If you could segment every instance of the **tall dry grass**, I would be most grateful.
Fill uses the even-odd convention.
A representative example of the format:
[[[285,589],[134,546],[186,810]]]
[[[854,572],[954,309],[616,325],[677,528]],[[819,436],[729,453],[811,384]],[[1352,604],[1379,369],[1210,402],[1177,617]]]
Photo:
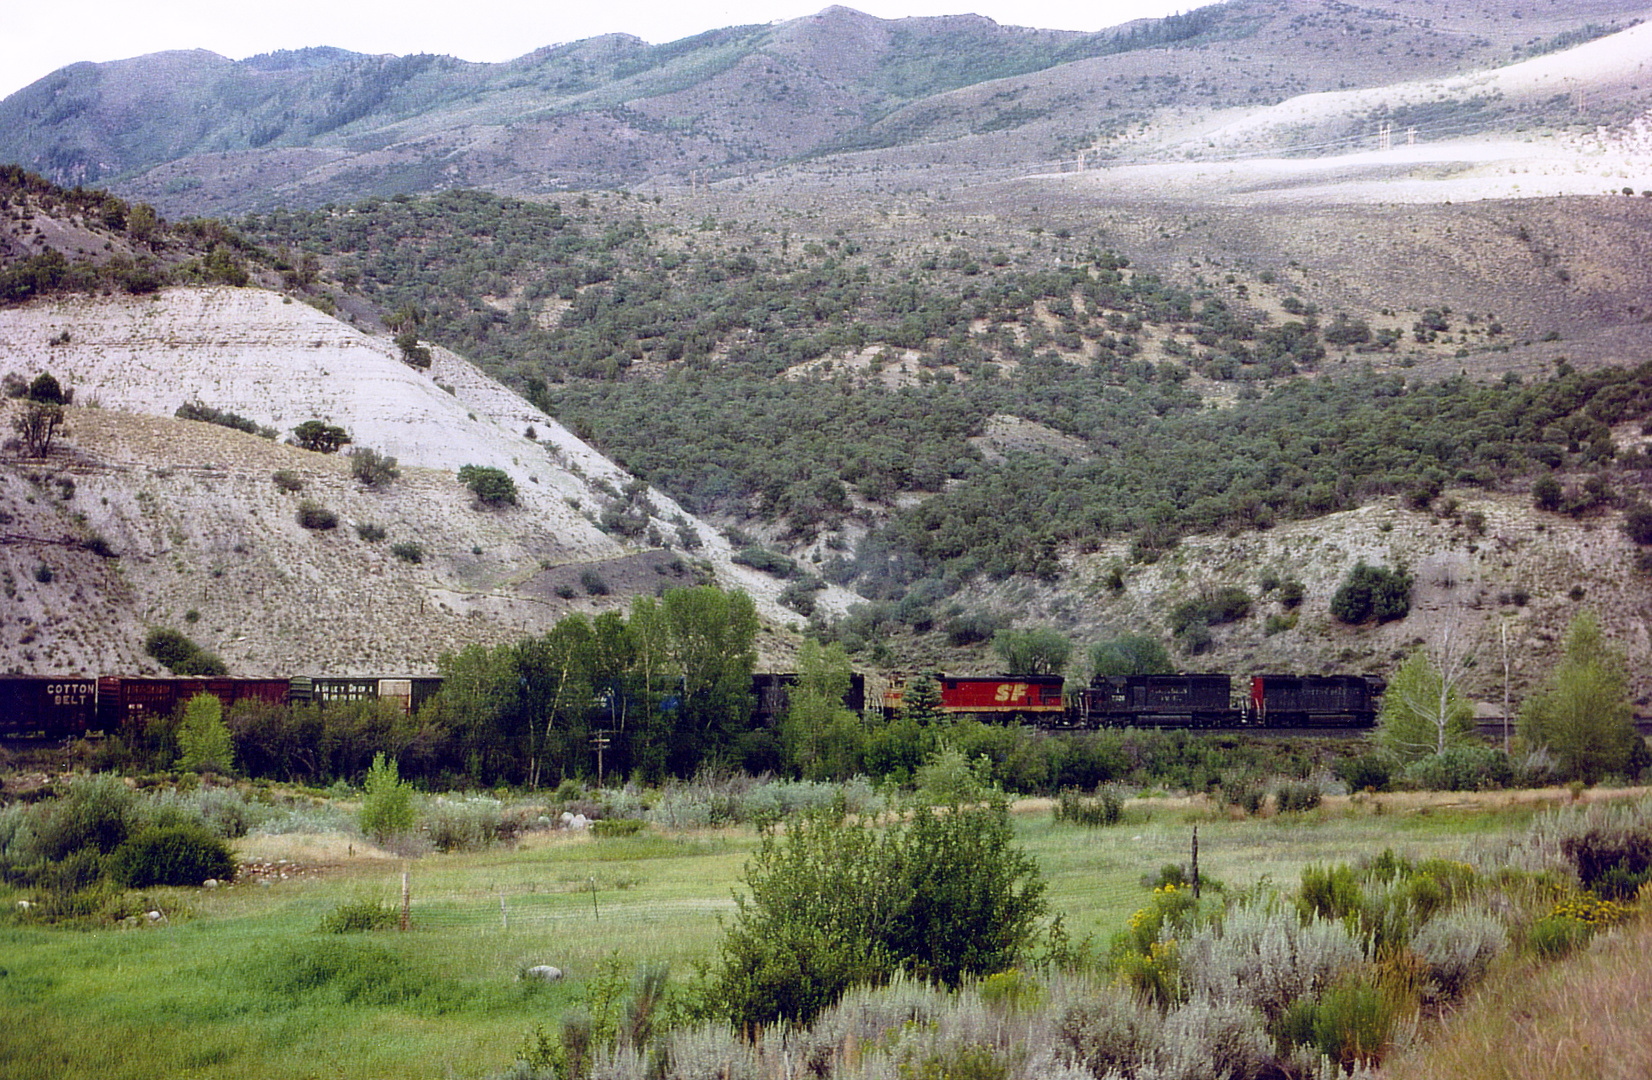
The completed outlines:
[[[1485,986],[1417,1048],[1385,1066],[1384,1080],[1529,1080],[1540,1077],[1564,1077],[1570,1080],[1644,1080],[1652,1075],[1652,924],[1644,920],[1602,937],[1592,947],[1557,965],[1537,966],[1528,961],[1509,967]]]

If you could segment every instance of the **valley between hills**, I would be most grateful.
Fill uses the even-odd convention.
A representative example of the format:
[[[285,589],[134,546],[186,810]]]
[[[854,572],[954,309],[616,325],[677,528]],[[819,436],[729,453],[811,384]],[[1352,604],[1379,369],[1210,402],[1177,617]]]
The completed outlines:
[[[116,99],[143,102],[146,139],[164,130],[166,104],[223,63],[176,54],[69,70],[0,104],[0,150],[56,182],[105,182],[126,207],[153,204],[164,231],[140,241],[126,216],[23,190],[9,192],[0,232],[10,269],[57,251],[72,264],[153,273],[156,287],[45,291],[0,309],[0,373],[52,373],[76,390],[65,437],[44,461],[9,451],[0,472],[4,533],[0,666],[25,672],[159,671],[140,644],[153,626],[184,628],[241,673],[433,671],[442,652],[539,633],[559,619],[695,582],[747,590],[764,614],[763,667],[786,667],[805,633],[841,640],[864,668],[990,671],[993,628],[1051,626],[1083,645],[1138,631],[1164,639],[1188,669],[1388,672],[1413,646],[1453,628],[1493,650],[1508,627],[1517,688],[1542,678],[1574,613],[1594,609],[1629,660],[1645,706],[1650,579],[1623,524],[1645,493],[1652,212],[1646,30],[1634,5],[1597,4],[1513,30],[1507,3],[1452,9],[1450,33],[1400,8],[1254,2],[1091,41],[1022,35],[970,20],[877,20],[846,10],[649,51],[604,39],[484,71],[431,58],[414,67],[319,51],[233,65],[321,109],[317,79],[355,80],[361,112],[251,138],[247,113],[220,102],[227,142],[157,159],[154,142],[101,143]],[[356,483],[346,460],[173,415],[196,401],[279,433],[319,418],[401,463],[402,477],[381,490]],[[1411,615],[1383,625],[1346,626],[1329,615],[1329,598],[1358,561],[1406,567],[1415,578]],[[856,127],[820,128],[822,82],[786,122],[776,81],[828,70],[862,96]],[[1228,587],[1245,590],[1250,610],[1191,644],[1172,630],[1171,612]],[[521,494],[516,509],[483,509],[454,478],[465,464],[505,469]],[[577,55],[586,66],[577,101],[534,104],[536,74]],[[949,86],[960,44],[1016,71]],[[1548,474],[1562,481],[1568,510],[1535,509],[1531,485]],[[202,270],[220,248],[251,273],[239,287]],[[334,530],[305,529],[294,517],[304,499],[338,514]],[[1486,659],[1473,694],[1501,706],[1502,668]],[[1349,36],[1391,50],[1376,64],[1340,52]],[[396,336],[411,328],[430,366],[411,365]],[[221,214],[228,232],[180,229],[200,213]],[[644,133],[618,158],[616,122]],[[842,66],[851,41],[873,41],[857,66]],[[1200,439],[1231,467],[1208,476]]]

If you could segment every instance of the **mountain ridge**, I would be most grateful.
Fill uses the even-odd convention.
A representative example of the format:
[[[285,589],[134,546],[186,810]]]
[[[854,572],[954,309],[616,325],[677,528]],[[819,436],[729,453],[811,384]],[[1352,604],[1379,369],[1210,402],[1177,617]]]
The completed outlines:
[[[1173,135],[1190,120],[1272,106],[1297,95],[1468,75],[1554,42],[1610,33],[1644,14],[1630,0],[1597,0],[1569,14],[1509,19],[1512,0],[1485,0],[1436,21],[1396,2],[1356,8],[1310,0],[1232,0],[1164,19],[1136,21],[1089,34],[1004,26],[975,15],[882,20],[842,6],[775,24],[726,27],[657,46],[620,34],[536,49],[503,64],[478,64],[433,54],[371,56],[324,46],[233,61],[205,52],[164,53],[101,65],[73,64],[0,101],[0,160],[11,160],[65,184],[107,183],[172,215],[222,212],[468,186],[527,196],[574,188],[642,184],[689,187],[805,159],[856,168],[855,152],[877,147],[915,164],[962,138],[994,134],[965,148],[977,163],[1056,159],[1084,148],[1101,160],[1119,152],[1118,138],[1142,123]],[[1181,156],[1193,143],[1173,138],[1150,152]]]

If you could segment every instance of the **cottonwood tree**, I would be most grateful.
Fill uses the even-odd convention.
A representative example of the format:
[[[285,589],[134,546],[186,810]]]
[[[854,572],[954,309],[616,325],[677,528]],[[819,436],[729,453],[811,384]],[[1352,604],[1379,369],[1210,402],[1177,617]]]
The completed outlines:
[[[1148,635],[1138,634],[1126,634],[1116,639],[1096,643],[1090,648],[1089,659],[1092,676],[1123,676],[1145,674],[1173,674],[1176,669],[1168,651],[1162,642]]]
[[[1539,692],[1527,701],[1520,716],[1520,733],[1533,747],[1547,747],[1558,759],[1562,772],[1591,784],[1608,775],[1625,771],[1631,764],[1639,737],[1632,720],[1632,701],[1624,656],[1608,644],[1596,615],[1584,611],[1574,618],[1567,632],[1564,657]],[[1639,743],[1644,757],[1645,743]]]
[[[808,780],[844,780],[862,771],[864,734],[860,718],[842,704],[852,684],[852,667],[847,652],[840,643],[823,646],[813,641],[805,641],[800,652],[797,683],[790,688],[786,715],[781,725],[782,739],[789,758],[796,763]]]
[[[1378,731],[1378,743],[1405,762],[1441,752],[1474,738],[1473,711],[1461,690],[1463,680],[1473,664],[1474,650],[1459,631],[1448,629],[1433,642],[1418,647],[1391,678],[1384,696]]]
[[[559,620],[545,635],[521,642],[513,651],[518,687],[518,710],[530,744],[528,750],[528,786],[538,787],[543,759],[560,760],[564,775],[577,771],[573,766],[583,758],[594,696],[591,672],[595,657],[592,625],[584,615],[572,615]]]
[[[1071,655],[1073,646],[1070,640],[1058,632],[1048,628],[1035,628],[1027,630],[1000,629],[993,634],[993,648],[1005,665],[1005,674],[1018,676],[1059,674],[1063,671]]]
[[[225,774],[231,773],[234,756],[232,739],[222,716],[222,704],[216,695],[204,692],[195,695],[186,703],[182,720],[177,735],[180,751],[179,767],[188,771],[201,772],[210,771]]]

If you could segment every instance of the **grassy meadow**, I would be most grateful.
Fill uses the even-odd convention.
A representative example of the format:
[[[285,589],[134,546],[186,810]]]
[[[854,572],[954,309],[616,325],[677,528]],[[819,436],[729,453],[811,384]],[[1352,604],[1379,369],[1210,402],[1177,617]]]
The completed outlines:
[[[728,916],[756,835],[750,828],[669,831],[652,828],[629,838],[530,832],[514,847],[403,860],[341,835],[250,836],[238,842],[243,874],[227,889],[150,889],[137,907],[168,912],[164,922],[137,915],[126,928],[83,930],[40,927],[17,917],[12,895],[0,925],[0,1076],[28,1080],[83,1075],[119,1080],[155,1077],[465,1077],[497,1074],[509,1066],[524,1035],[536,1025],[551,1026],[607,964],[629,975],[639,962],[665,960],[681,978],[717,955],[720,919]],[[1548,798],[1514,803],[1509,794],[1332,799],[1310,813],[1236,819],[1200,800],[1150,799],[1130,803],[1120,826],[1091,829],[1053,821],[1047,802],[1021,802],[1014,813],[1017,838],[1044,870],[1051,912],[1061,914],[1074,942],[1091,936],[1100,949],[1150,894],[1142,878],[1186,858],[1196,825],[1202,872],[1235,888],[1266,882],[1294,888],[1305,865],[1349,861],[1390,848],[1412,857],[1453,856],[1520,831]],[[404,871],[411,891],[412,929],[339,935],[318,932],[321,919],[341,905],[371,898],[399,907]],[[521,980],[522,968],[553,963],[569,976],[554,985]]]

